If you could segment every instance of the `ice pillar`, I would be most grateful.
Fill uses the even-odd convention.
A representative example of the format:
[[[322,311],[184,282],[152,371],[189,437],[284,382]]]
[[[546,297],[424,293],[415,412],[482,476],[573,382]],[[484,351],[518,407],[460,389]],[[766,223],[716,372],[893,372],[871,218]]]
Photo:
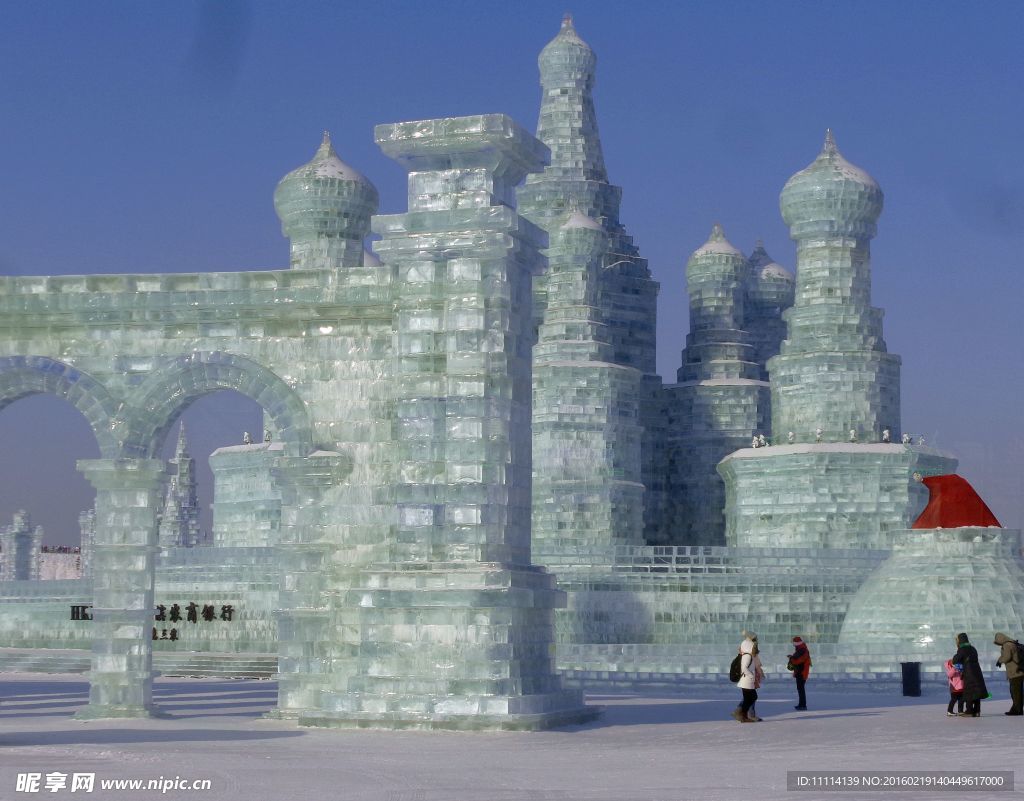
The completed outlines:
[[[318,726],[486,728],[539,728],[588,715],[577,692],[563,691],[553,665],[553,607],[565,603],[550,574],[530,564],[530,418],[531,276],[539,267],[543,233],[517,214],[511,203],[515,184],[546,161],[547,149],[503,114],[378,126],[375,137],[385,153],[409,169],[409,213],[374,218],[374,230],[384,238],[374,248],[396,272],[395,390],[394,409],[396,451],[393,488],[398,520],[388,535],[388,561],[360,569],[345,601],[352,614],[335,632],[332,690],[321,693],[320,710],[300,714],[300,724]]]
[[[324,495],[350,467],[348,459],[336,452],[318,451],[305,457],[281,456],[273,473],[281,493],[281,525],[278,549],[281,566],[280,605],[277,613],[279,657],[278,674],[278,706],[268,717],[296,717],[301,711],[316,708],[330,664],[328,622],[330,611],[325,585],[329,554],[337,547],[326,534],[327,518],[322,509]]]
[[[139,717],[149,717],[156,713],[152,700],[152,647],[151,636],[154,614],[155,557],[157,552],[157,513],[165,465],[160,459],[125,459],[79,460],[78,468],[96,489],[96,526],[91,558],[93,581],[93,635],[89,703],[76,715],[81,719]]]

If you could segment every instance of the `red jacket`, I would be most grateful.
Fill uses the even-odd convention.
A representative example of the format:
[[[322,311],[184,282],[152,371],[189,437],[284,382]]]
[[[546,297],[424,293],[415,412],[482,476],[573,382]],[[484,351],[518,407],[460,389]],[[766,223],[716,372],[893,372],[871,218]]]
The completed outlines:
[[[789,661],[794,667],[794,678],[800,676],[805,680],[809,677],[810,668],[812,664],[808,648],[804,642],[796,644],[794,653],[788,657]]]

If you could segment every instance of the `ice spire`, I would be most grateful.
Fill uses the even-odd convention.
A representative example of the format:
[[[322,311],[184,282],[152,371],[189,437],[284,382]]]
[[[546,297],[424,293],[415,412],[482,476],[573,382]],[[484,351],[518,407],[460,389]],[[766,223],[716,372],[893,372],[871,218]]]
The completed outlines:
[[[180,462],[180,460],[189,458],[184,421],[181,421],[179,429],[179,434],[177,442],[175,459]]]
[[[542,51],[538,59],[543,95],[537,134],[539,139],[551,149],[551,168],[557,169],[562,176],[585,180],[608,181],[592,97],[596,62],[596,57],[591,49],[577,34],[571,15],[567,13],[563,19],[558,34]]]
[[[825,138],[822,150],[822,155],[829,156],[837,155],[838,151],[834,136],[831,128],[827,128],[826,131]]]

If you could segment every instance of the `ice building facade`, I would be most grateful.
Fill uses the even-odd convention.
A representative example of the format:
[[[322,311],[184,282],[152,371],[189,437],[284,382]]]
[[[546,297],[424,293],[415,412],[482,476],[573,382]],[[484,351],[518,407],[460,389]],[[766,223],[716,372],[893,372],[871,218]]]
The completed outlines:
[[[87,578],[43,583],[20,575],[0,584],[0,666],[90,669],[91,693],[83,718],[151,714],[153,667],[178,674],[275,675],[280,690],[276,715],[310,726],[537,728],[587,717],[578,688],[683,683],[724,676],[742,628],[759,632],[769,668],[782,671],[786,646],[795,632],[814,644],[818,677],[890,679],[906,657],[939,659],[940,644],[919,632],[952,624],[940,588],[912,575],[918,552],[960,554],[976,573],[967,595],[989,598],[1000,588],[1020,591],[1017,531],[905,536],[925,498],[911,475],[953,472],[952,457],[900,438],[898,358],[885,349],[881,311],[871,305],[869,243],[883,204],[878,183],[841,156],[830,134],[820,155],[782,190],[782,213],[798,246],[796,278],[758,246],[746,257],[717,224],[686,264],[691,326],[675,382],[664,384],[654,370],[656,281],[619,218],[621,190],[608,180],[593,100],[596,58],[568,18],[540,55],[541,107],[536,138],[502,114],[378,125],[375,141],[408,172],[408,210],[382,216],[372,181],[341,160],[326,135],[311,160],[281,179],[273,198],[291,249],[288,269],[254,272],[0,278],[0,407],[30,393],[53,393],[71,402],[94,428],[101,456],[78,464],[97,491]],[[213,547],[198,549],[184,510],[192,502],[191,466],[180,446],[171,493],[159,447],[190,402],[219,389],[234,389],[262,405],[269,438],[215,451]],[[922,595],[904,611],[865,602],[866,586],[896,600],[913,578]],[[1020,610],[986,605],[975,622],[1010,631]]]

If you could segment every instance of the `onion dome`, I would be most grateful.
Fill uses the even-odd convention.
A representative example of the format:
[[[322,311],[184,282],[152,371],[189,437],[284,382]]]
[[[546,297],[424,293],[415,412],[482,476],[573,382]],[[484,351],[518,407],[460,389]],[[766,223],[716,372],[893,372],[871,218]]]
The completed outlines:
[[[710,329],[739,329],[743,313],[744,286],[748,268],[746,257],[727,240],[720,224],[716,222],[707,241],[692,254],[686,265],[687,290],[690,297],[691,319],[691,334]]]
[[[275,208],[282,223],[283,234],[294,241],[321,238],[332,238],[362,241],[369,233],[371,215],[377,211],[379,200],[377,190],[367,178],[340,159],[332,146],[329,133],[325,131],[322,142],[311,161],[287,174],[279,183],[274,194]]]
[[[883,194],[877,182],[866,172],[847,161],[838,151],[831,130],[828,129],[822,151],[811,165],[797,173],[788,180],[780,196],[780,206],[783,218],[791,230],[792,239],[800,239],[815,236],[839,235],[860,238],[872,238],[876,231],[876,224],[883,208]]]
[[[708,240],[693,253],[690,260],[691,262],[704,256],[730,256],[744,258],[742,252],[737,249],[726,239],[723,228],[719,223],[715,223]]]
[[[747,295],[756,305],[786,308],[793,304],[795,292],[795,276],[785,268],[773,261],[759,240],[748,261],[751,266],[751,283]]]
[[[566,13],[562,21],[560,30],[556,37],[543,48],[538,59],[542,85],[560,86],[584,78],[592,83],[596,62],[596,56],[591,48],[579,36],[574,28],[572,16]]]

